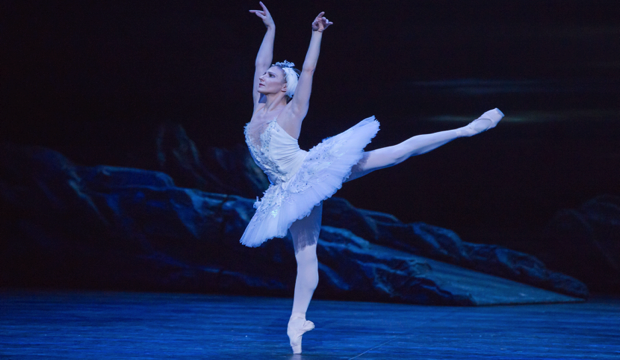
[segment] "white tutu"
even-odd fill
[[[362,158],[363,150],[379,130],[379,123],[374,116],[363,120],[349,129],[335,136],[325,139],[310,150],[305,158],[294,174],[287,174],[284,181],[273,184],[265,191],[262,199],[257,201],[254,206],[257,210],[246,229],[240,241],[244,245],[255,248],[273,237],[285,237],[292,223],[309,215],[314,207],[333,195],[350,175],[351,169]],[[250,146],[255,160],[261,156],[260,152]],[[262,145],[266,148],[276,148],[272,141]],[[260,158],[257,162],[262,168]]]

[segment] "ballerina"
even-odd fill
[[[297,266],[297,270],[292,311],[287,330],[293,353],[301,353],[302,334],[314,328],[314,324],[306,319],[306,313],[313,294],[318,284],[318,264],[316,248],[321,226],[322,201],[330,197],[346,182],[363,176],[373,171],[398,164],[410,157],[428,152],[457,138],[475,135],[496,126],[504,115],[497,109],[490,110],[466,126],[457,129],[415,136],[395,145],[365,152],[364,148],[379,131],[379,122],[372,117],[363,120],[345,132],[324,140],[309,151],[300,150],[298,143],[302,123],[308,111],[314,73],[319,55],[321,39],[325,30],[333,24],[321,13],[313,20],[311,40],[301,71],[294,69],[294,64],[286,61],[271,65],[276,27],[273,18],[264,4],[260,2],[261,10],[249,10],[262,20],[267,29],[256,59],[253,92],[254,109],[251,120],[244,128],[246,143],[255,162],[267,175],[271,184],[262,198],[254,204],[256,211],[240,240],[245,246],[255,247],[274,237],[285,237],[289,230],[292,236]]]

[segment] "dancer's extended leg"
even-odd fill
[[[504,115],[497,108],[484,113],[481,117],[475,120],[466,126],[461,128],[434,133],[414,136],[399,144],[374,150],[373,151],[365,152],[360,162],[353,167],[351,174],[347,180],[348,181],[361,177],[375,170],[392,166],[398,164],[403,161],[412,156],[423,154],[443,145],[457,138],[475,135],[495,126]]]
[[[294,353],[301,353],[301,342],[303,333],[313,329],[314,325],[311,321],[307,321],[305,317],[310,302],[313,294],[318,284],[318,261],[316,253],[316,248],[321,226],[322,204],[314,207],[310,215],[303,219],[296,221],[290,228],[295,250],[295,255],[297,263],[297,275],[295,284],[294,297],[292,312],[289,322],[287,332]]]

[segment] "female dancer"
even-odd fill
[[[395,165],[412,156],[428,152],[459,137],[474,135],[495,126],[504,115],[497,109],[488,111],[468,125],[461,128],[413,137],[397,145],[364,152],[364,148],[377,133],[379,124],[373,117],[368,118],[342,133],[324,140],[309,151],[300,150],[297,140],[300,134],[302,122],[308,110],[313,76],[316,67],[323,32],[332,24],[321,12],[312,23],[312,35],[308,51],[300,74],[293,69],[293,64],[285,61],[271,65],[275,32],[275,24],[265,5],[261,2],[262,10],[250,10],[263,21],[267,29],[256,59],[253,92],[254,107],[252,119],[245,127],[246,142],[256,163],[268,176],[271,183],[263,198],[254,205],[257,210],[241,238],[241,244],[254,247],[273,237],[284,237],[290,229],[297,263],[297,271],[292,312],[288,325],[287,333],[294,353],[301,353],[301,340],[304,333],[314,328],[314,324],[304,318],[313,293],[318,283],[318,265],[316,250],[321,224],[322,201],[333,195],[341,186],[343,182],[358,178],[375,170]]]

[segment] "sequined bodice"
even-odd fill
[[[250,127],[251,123],[247,123],[244,130],[246,142],[253,158],[256,163],[266,174],[272,184],[278,184],[288,181],[299,169],[308,153],[299,148],[298,141],[287,133],[274,119],[257,127]]]

